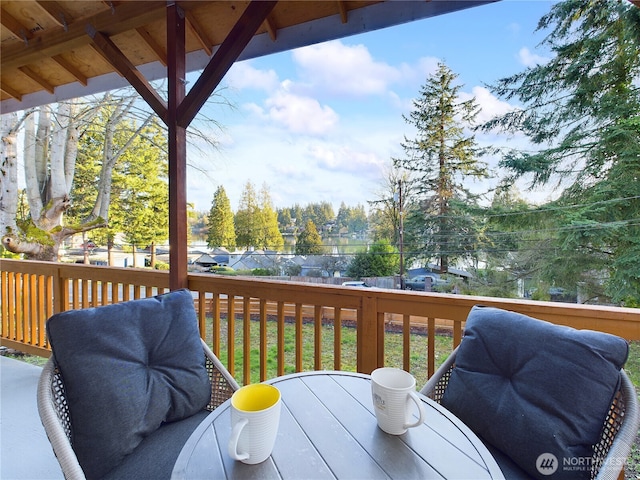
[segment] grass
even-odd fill
[[[410,335],[410,371],[416,378],[416,384],[420,387],[427,381],[427,354],[428,340],[426,335],[415,333]],[[340,370],[349,371],[357,371],[356,352],[356,329],[344,325],[341,330],[341,347]],[[315,370],[315,326],[305,322],[302,326],[302,371]],[[260,324],[256,321],[252,321],[249,326],[250,350],[250,383],[261,381],[259,376],[260,354]],[[334,347],[335,331],[333,325],[323,325],[320,330],[321,340],[321,369],[334,370]],[[385,340],[385,365],[403,367],[403,335],[394,333],[387,333]],[[285,374],[295,373],[296,355],[295,342],[296,336],[294,323],[285,322],[283,331],[284,345]],[[266,328],[267,348],[267,378],[277,377],[277,322],[269,321]],[[233,373],[239,383],[243,384],[244,340],[244,322],[239,318],[235,323],[235,347]],[[439,335],[435,337],[436,368],[445,360],[452,350],[452,337]],[[221,350],[218,355],[224,364],[228,364],[228,327],[227,320],[221,320],[220,337]],[[207,340],[212,338],[211,323],[207,328]]]

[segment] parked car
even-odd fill
[[[436,274],[430,275],[419,275],[410,279],[405,281],[405,289],[410,290],[421,291],[425,291],[426,278],[431,278],[431,286],[434,287],[437,285],[443,285],[447,283],[446,281],[440,278]]]
[[[357,287],[363,287],[370,288],[371,286],[367,284],[363,281],[347,281],[342,283],[342,286]]]

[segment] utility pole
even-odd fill
[[[404,290],[405,286],[404,273],[403,236],[403,213],[404,215],[403,207],[402,184],[402,178],[398,182],[398,194],[393,196],[398,200],[399,223],[399,245],[400,267],[400,289]]]

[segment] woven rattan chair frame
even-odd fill
[[[598,480],[613,480],[619,477],[640,428],[640,416],[637,393],[634,386],[625,371],[620,370],[620,386],[614,398],[604,422],[600,440],[593,448],[593,454],[590,478]],[[452,372],[455,367],[456,348],[419,392],[440,404]]]
[[[39,414],[46,433],[63,472],[64,477],[68,480],[85,480],[85,475],[78,461],[72,446],[72,427],[68,404],[66,398],[63,378],[52,356],[45,365],[40,377],[37,392],[37,402]],[[238,389],[239,385],[224,366],[208,347],[206,343],[202,341],[206,366],[211,382],[211,397],[206,409],[212,411],[218,406],[231,397],[234,392]]]

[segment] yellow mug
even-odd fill
[[[234,459],[249,464],[255,464],[263,462],[271,455],[278,430],[281,406],[281,395],[279,390],[271,385],[260,383],[243,386],[232,395],[231,402],[231,425],[232,431],[228,446],[229,455]]]

